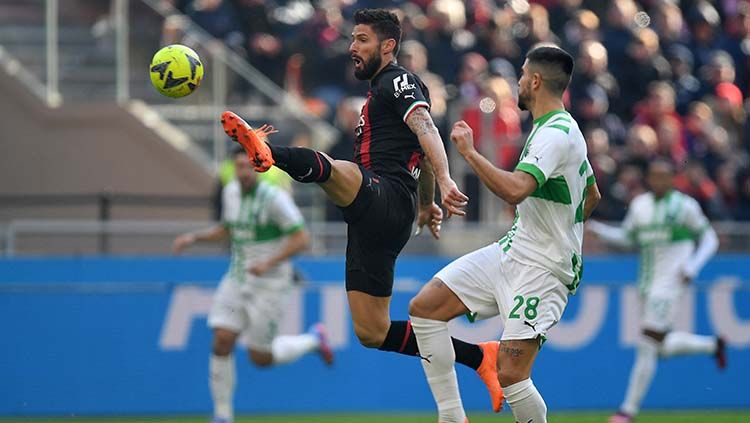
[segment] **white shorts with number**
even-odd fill
[[[548,330],[558,322],[567,304],[568,290],[551,272],[545,269],[520,263],[505,254],[496,242],[457,259],[438,272],[435,276],[449,287],[472,313],[476,313],[479,320],[499,315],[503,316],[505,326],[501,340],[544,339]]]
[[[655,281],[647,295],[641,297],[641,301],[642,319],[641,324],[643,329],[648,329],[657,332],[669,332],[673,327],[675,323],[679,309],[680,302],[685,291],[685,285],[676,277],[665,281]]]
[[[257,287],[244,287],[229,276],[225,276],[215,294],[208,320],[208,324],[212,329],[221,328],[240,334],[240,341],[254,350],[270,352],[272,340],[277,336],[279,325],[283,316],[282,312],[290,294],[290,282],[278,281],[279,289],[270,290]]]

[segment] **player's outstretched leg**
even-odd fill
[[[286,364],[296,361],[304,355],[313,352],[318,352],[325,364],[330,365],[334,362],[333,353],[327,340],[327,336],[325,328],[322,323],[317,323],[311,327],[307,333],[296,335],[286,335],[278,336],[271,342],[271,359],[269,364],[276,365]]]
[[[638,342],[636,353],[636,359],[631,371],[625,399],[618,412],[610,418],[609,423],[630,423],[639,410],[642,400],[650,386],[657,368],[658,357],[660,342],[652,336],[644,334]],[[657,335],[657,339],[664,335]]]
[[[722,338],[710,336],[705,336],[684,332],[671,331],[665,338],[659,352],[662,357],[666,358],[683,355],[694,355],[699,354],[712,355],[716,358],[717,366],[722,370],[726,365],[725,346]]]
[[[233,396],[235,387],[236,371],[234,357],[232,353],[238,334],[232,331],[217,327],[214,331],[212,353],[209,362],[209,385],[214,407],[214,416],[211,423],[231,423],[233,418]]]
[[[267,143],[267,136],[276,132],[273,127],[265,125],[258,129],[254,129],[236,114],[230,111],[226,111],[222,114],[221,121],[225,133],[243,146],[250,158],[256,171],[265,173],[273,164],[289,174],[296,181],[306,183],[324,183],[331,177],[332,165],[326,155],[317,151],[308,148],[277,146]]]
[[[447,331],[447,322],[453,318],[462,315],[467,311],[466,307],[450,289],[444,283],[437,279],[433,279],[423,287],[419,294],[410,302],[409,313],[417,340],[420,357],[425,358],[432,354],[437,346],[430,341],[431,336],[425,327],[433,328],[432,332],[437,333],[436,342],[441,342],[443,334],[436,329],[445,329],[445,333],[451,345],[455,360],[477,371],[480,378],[485,384],[490,394],[493,410],[498,413],[501,409],[504,397],[499,381],[497,369],[499,344],[495,342],[488,342],[477,345],[469,343],[450,337]],[[445,389],[450,389],[450,381],[446,380],[442,382],[436,381],[430,382],[433,392]],[[429,381],[432,370],[424,369]],[[436,394],[435,399],[439,402]]]

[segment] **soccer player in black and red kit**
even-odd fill
[[[263,172],[275,164],[299,182],[318,184],[341,210],[348,225],[348,239],[346,255],[346,287],[355,333],[363,346],[415,356],[419,351],[409,321],[391,321],[389,311],[396,258],[409,239],[415,217],[420,228],[426,224],[434,237],[439,238],[443,212],[434,200],[437,181],[447,215],[465,215],[463,208],[468,200],[451,178],[442,141],[429,113],[430,102],[428,90],[420,79],[395,62],[401,37],[401,27],[396,15],[384,9],[364,9],[356,11],[350,51],[357,79],[370,81],[370,89],[357,126],[354,162],[332,159],[323,153],[308,148],[276,146],[265,142],[272,129],[265,127],[255,131],[233,112],[224,112],[222,123],[227,134],[245,147],[257,171]],[[476,369],[490,391],[494,410],[499,411],[502,404],[502,391],[497,379],[497,342],[472,344],[453,339],[456,361]]]

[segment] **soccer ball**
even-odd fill
[[[183,45],[175,44],[164,47],[155,53],[150,66],[150,77],[153,86],[163,95],[174,98],[179,98],[190,94],[200,85],[204,72],[204,67],[198,55],[191,49]]]

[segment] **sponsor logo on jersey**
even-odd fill
[[[360,115],[358,124],[357,125],[355,129],[355,135],[358,137],[362,135],[364,126],[365,124],[365,119],[364,115]]]
[[[409,84],[408,77],[406,73],[405,73],[393,79],[394,93],[394,97],[398,98],[402,95],[404,91],[411,90],[416,90],[416,84]],[[411,93],[413,99],[414,97],[414,93]]]

